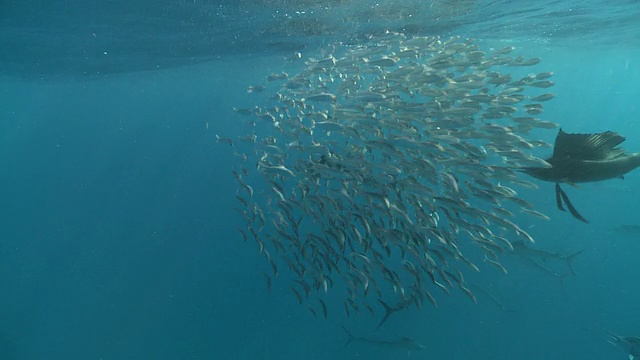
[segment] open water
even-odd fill
[[[338,43],[355,45],[387,29],[413,35],[472,38],[484,49],[514,46],[519,56],[543,58],[535,71],[553,71],[555,98],[545,104],[544,118],[557,123],[567,132],[615,131],[626,137],[625,150],[640,153],[640,21],[640,5],[635,1],[360,1],[148,1],[23,1],[1,0],[0,9],[0,359],[405,359],[624,359],[628,355],[608,343],[603,328],[628,336],[639,336],[640,171],[631,172],[622,179],[564,188],[577,208],[592,222],[586,225],[557,210],[552,184],[537,182],[541,189],[524,191],[521,195],[552,219],[519,218],[518,224],[535,236],[539,248],[565,254],[585,250],[574,262],[576,275],[560,281],[545,272],[512,259],[504,259],[509,275],[490,269],[475,276],[509,311],[481,298],[476,305],[460,293],[440,299],[438,309],[428,304],[394,314],[378,332],[372,331],[378,322],[365,312],[347,317],[337,303],[327,319],[316,317],[292,295],[288,283],[275,281],[269,292],[262,274],[269,269],[254,243],[242,241],[236,229],[244,224],[234,209],[237,186],[230,169],[238,162],[226,144],[216,142],[215,134],[230,136],[247,133],[242,119],[233,109],[263,104],[267,95],[246,93],[247,87],[262,82],[270,73],[302,71],[305,59],[322,57],[324,49]],[[341,324],[358,336],[380,339],[410,337],[426,347],[413,352],[360,341],[342,347],[348,338]],[[299,51],[303,58],[298,64],[284,60]],[[543,140],[553,143],[553,130]]]

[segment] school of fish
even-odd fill
[[[237,230],[245,241],[255,242],[269,265],[265,275],[269,290],[276,279],[318,317],[337,310],[347,315],[367,310],[384,321],[390,312],[430,302],[437,306],[439,297],[459,290],[476,303],[476,296],[463,274],[491,266],[508,273],[500,261],[500,254],[514,251],[514,243],[532,243],[535,239],[515,222],[518,215],[549,219],[518,195],[517,188],[536,188],[535,184],[523,179],[517,168],[528,166],[550,166],[531,153],[551,145],[539,140],[558,125],[539,118],[545,101],[552,100],[553,72],[530,72],[540,59],[512,55],[514,46],[484,51],[472,39],[411,36],[387,31],[358,44],[337,44],[329,47],[321,57],[304,59],[299,52],[286,59],[302,69],[298,74],[276,73],[268,76],[262,84],[250,86],[246,92],[266,94],[264,105],[235,110],[249,131],[240,137],[216,136],[220,142],[230,144],[238,160],[232,172],[238,184],[236,196],[244,225]],[[341,309],[328,309],[337,300]]]

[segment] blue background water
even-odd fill
[[[323,7],[296,4],[295,9],[314,9],[316,24],[333,24],[326,32],[274,26],[291,3],[155,2],[87,4],[71,1],[29,5],[1,2],[0,63],[0,277],[0,359],[252,359],[405,358],[407,352],[358,343],[342,348],[347,336],[338,325],[343,324],[357,334],[387,338],[411,336],[428,348],[410,355],[419,359],[621,359],[627,356],[607,343],[600,329],[604,327],[626,335],[640,334],[638,320],[640,234],[615,232],[616,225],[639,224],[640,171],[617,180],[566,189],[575,204],[592,223],[587,226],[556,210],[551,184],[541,184],[541,189],[520,194],[553,218],[549,222],[521,219],[541,247],[565,253],[585,249],[575,263],[577,276],[566,279],[564,293],[556,279],[513,259],[504,259],[510,275],[489,270],[476,277],[513,312],[504,312],[485,299],[476,306],[463,296],[442,297],[439,308],[413,309],[394,315],[377,334],[371,331],[377,322],[366,314],[348,319],[337,309],[325,320],[316,319],[292,297],[287,284],[277,282],[269,294],[261,274],[267,267],[254,244],[242,242],[235,231],[241,220],[233,213],[235,184],[229,170],[235,161],[227,145],[215,143],[215,134],[237,135],[246,132],[232,108],[257,105],[261,98],[246,93],[246,87],[281,69],[284,57],[305,44],[302,53],[311,57],[318,47],[343,35],[354,43],[365,30],[405,25],[409,15],[386,18],[380,14],[371,25],[375,7],[361,2],[329,2]],[[637,26],[624,21],[639,11],[633,1],[615,3],[554,1],[519,10],[499,2],[467,2],[457,7],[440,0],[430,6],[450,14],[424,30],[428,34],[479,36],[486,46],[513,44],[519,54],[544,58],[536,70],[554,72],[556,98],[545,104],[544,118],[559,123],[569,132],[617,131],[627,137],[626,149],[640,152],[640,128],[637,124],[640,70]],[[439,15],[411,2],[380,2],[379,7],[412,10],[424,17]],[[353,13],[353,23],[337,25],[330,19]]]

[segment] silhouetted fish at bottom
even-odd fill
[[[640,153],[625,153],[623,149],[615,147],[626,141],[624,137],[614,132],[608,131],[602,133],[588,134],[573,134],[567,133],[560,129],[555,141],[553,156],[545,160],[551,167],[523,167],[519,169],[533,177],[542,180],[556,183],[556,197],[557,205],[560,210],[565,211],[563,202],[574,217],[583,222],[588,222],[574,207],[565,193],[560,186],[560,183],[574,184],[579,183],[600,181],[617,178],[623,179],[623,175],[640,166]]]
[[[551,275],[559,280],[559,284],[563,294],[567,296],[564,282],[569,275],[576,275],[573,265],[573,260],[579,255],[583,253],[583,250],[567,255],[561,254],[546,250],[531,248],[522,240],[517,240],[512,242],[513,251],[509,252],[509,253],[517,256],[529,264]],[[568,273],[561,273],[557,272],[552,268],[556,266],[549,267],[546,263],[552,261],[566,264]]]
[[[358,341],[374,345],[381,346],[398,349],[402,349],[410,351],[415,350],[420,350],[426,347],[418,343],[413,339],[406,337],[402,337],[396,340],[391,340],[375,339],[363,337],[355,336],[348,330],[343,326],[341,325],[349,337],[347,341],[343,347],[345,347],[354,341]]]
[[[612,231],[617,233],[619,234],[628,235],[632,235],[636,236],[640,234],[640,225],[636,224],[624,224],[612,228]]]
[[[520,240],[516,240],[511,242],[513,249],[512,253],[519,256],[534,259],[546,260],[547,259],[553,260],[557,260],[565,263],[571,275],[576,275],[573,267],[573,261],[578,255],[582,254],[584,250],[580,250],[574,253],[567,255],[565,255],[546,250],[537,249],[529,247],[524,241]]]
[[[609,342],[616,347],[627,353],[630,360],[640,359],[640,337],[627,337],[618,335],[606,329],[603,330],[610,335]]]

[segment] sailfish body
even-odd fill
[[[584,222],[589,222],[577,212],[560,186],[560,182],[570,184],[600,181],[617,178],[622,178],[627,173],[640,166],[640,153],[625,153],[623,149],[616,147],[626,140],[623,136],[611,131],[592,134],[573,134],[567,133],[560,129],[555,141],[553,156],[545,160],[551,167],[524,167],[519,169],[537,179],[556,183],[556,195],[557,207],[564,212],[563,201],[573,216]]]
[[[626,154],[618,158],[606,160],[587,160],[559,159],[551,162],[547,160],[552,166],[551,168],[536,168],[532,167],[525,170],[528,174],[538,179],[551,182],[580,183],[600,181],[617,178],[622,178],[624,174],[629,172],[640,166],[640,153]]]
[[[568,134],[561,129],[556,138],[553,155],[545,161],[552,166],[547,168],[539,167],[527,167],[521,168],[524,172],[540,180],[559,183],[578,183],[600,181],[618,178],[640,166],[640,153],[626,154],[623,149],[615,147],[624,142],[625,138],[614,132],[609,131],[595,134]]]

